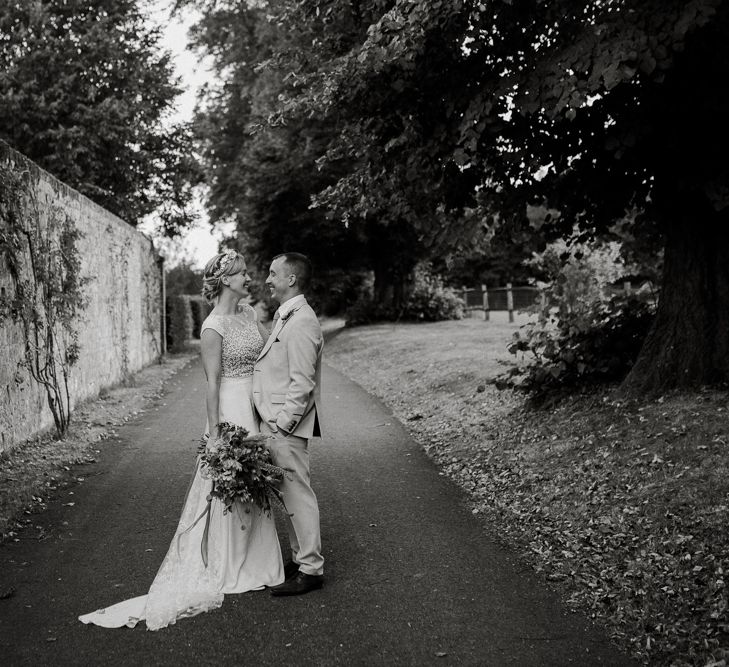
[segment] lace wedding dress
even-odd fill
[[[207,568],[203,562],[201,550],[205,520],[195,522],[205,512],[212,483],[203,477],[198,462],[174,538],[148,593],[79,617],[82,622],[107,627],[132,627],[144,619],[149,630],[156,630],[175,623],[178,619],[192,616],[221,606],[225,594],[240,593],[282,583],[284,579],[282,558],[274,520],[254,505],[236,503],[233,512],[223,515],[223,507],[218,499],[212,499],[208,538]],[[263,345],[257,329],[254,310],[247,306],[242,314],[234,316],[210,315],[203,324],[201,331],[211,327],[223,337],[222,368],[219,411],[221,420],[243,426],[252,434],[258,433],[258,425],[253,406],[251,388],[253,366]]]

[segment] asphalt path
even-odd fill
[[[13,587],[16,593],[0,602],[0,665],[559,665],[632,664],[578,614],[570,613],[553,593],[515,557],[499,546],[494,532],[469,511],[458,488],[443,477],[384,405],[326,365],[323,380],[325,438],[312,441],[312,482],[320,502],[326,578],[324,588],[301,597],[273,598],[265,591],[226,597],[223,607],[153,633],[142,626],[112,630],[81,624],[76,616],[147,591],[172,538],[194,463],[196,440],[204,426],[203,373],[196,361],[172,378],[163,397],[117,431],[119,436],[101,444],[96,463],[75,468],[72,473],[86,481],[62,490],[33,522],[44,527],[44,540],[25,530],[19,541],[0,546],[0,593]]]

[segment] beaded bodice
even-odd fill
[[[254,311],[251,307],[250,311],[231,316],[210,314],[202,324],[201,332],[210,327],[222,336],[222,366],[221,373],[222,377],[244,377],[252,375],[254,365],[262,349],[264,344],[256,324]]]

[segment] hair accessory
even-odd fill
[[[236,259],[238,257],[238,253],[235,250],[231,249],[225,252],[223,256],[220,260],[219,266],[217,270],[214,274],[214,278],[218,278],[225,274],[225,273],[230,266]]]

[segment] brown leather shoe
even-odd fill
[[[305,594],[313,590],[320,589],[323,585],[323,575],[309,575],[299,571],[296,575],[279,585],[271,588],[271,596],[285,596]]]
[[[299,564],[293,561],[288,561],[284,566],[284,570],[285,580],[289,579],[296,575],[299,571]]]

